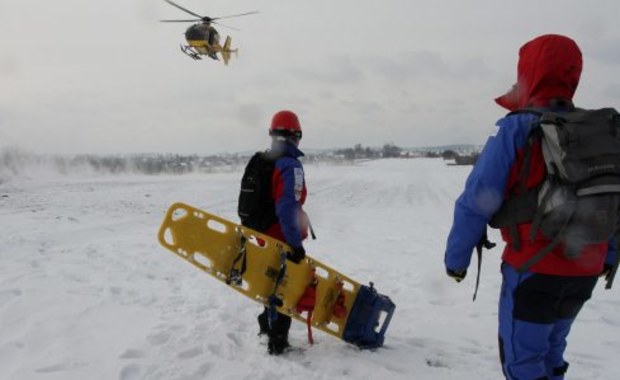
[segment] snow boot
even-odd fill
[[[291,347],[288,341],[288,337],[286,335],[282,335],[278,334],[279,335],[274,335],[269,337],[268,347],[268,351],[270,355],[279,355],[283,353],[287,348]]]
[[[266,311],[262,313],[257,317],[257,318],[259,326],[259,331],[258,335],[260,336],[265,334],[269,334],[270,329],[269,328],[268,315]]]

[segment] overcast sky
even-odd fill
[[[184,13],[160,0],[53,1],[33,0],[0,0],[0,146],[15,145],[36,153],[120,153],[161,152],[206,154],[261,149],[268,145],[267,129],[271,115],[281,108],[298,112],[304,132],[302,148],[348,147],[356,143],[378,147],[388,142],[407,147],[464,143],[483,144],[497,119],[505,113],[492,100],[514,84],[519,46],[540,34],[557,33],[574,37],[584,53],[584,74],[575,101],[582,107],[620,106],[620,0],[506,1],[501,0],[443,1],[388,0],[376,1],[354,0],[177,0],[192,11],[212,17],[256,10],[261,13],[224,22],[242,31],[218,28],[223,40],[228,33],[240,51],[227,67],[211,60],[193,61],[178,50],[187,24],[159,24],[161,18],[188,18]]]

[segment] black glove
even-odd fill
[[[483,235],[477,244],[476,247],[478,250],[482,250],[482,248],[489,250],[495,247],[496,243],[490,241],[488,238],[486,230],[485,231]]]
[[[468,270],[456,270],[446,269],[446,271],[447,275],[453,279],[458,283],[459,283],[466,277],[467,271]]]
[[[599,276],[599,277],[603,277],[606,279],[604,280],[609,280],[609,276],[610,276],[612,271],[614,267],[612,264],[604,264],[604,267],[602,271]]]
[[[302,247],[304,246],[300,246],[296,248],[293,248],[293,252],[287,252],[287,258],[291,261],[297,264],[299,264],[305,257],[305,249]]]

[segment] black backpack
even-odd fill
[[[517,184],[500,209],[492,218],[490,225],[495,228],[508,227],[515,241],[515,249],[520,250],[516,233],[516,224],[531,222],[530,239],[534,239],[538,230],[551,241],[522,266],[518,271],[525,271],[542,259],[562,242],[564,246],[564,257],[568,259],[578,259],[585,245],[606,242],[617,232],[620,208],[620,115],[613,107],[596,110],[576,110],[564,113],[543,111],[539,109],[527,109],[516,111],[530,113],[540,116],[533,126],[524,155],[524,165]],[[525,181],[528,176],[533,143],[537,138],[540,142],[548,176],[539,187],[529,190],[525,190]]]
[[[275,162],[279,156],[270,151],[255,153],[246,166],[241,182],[241,186],[238,203],[238,214],[241,220],[242,225],[260,232],[264,232],[272,225],[277,223],[278,219],[275,213],[275,203],[272,197],[272,187],[271,183]]]

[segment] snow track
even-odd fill
[[[237,194],[241,173],[155,177],[64,177],[42,180],[15,180],[0,187],[0,378],[9,380],[102,379],[134,380],[139,379],[399,379],[499,379],[501,374],[496,351],[496,306],[500,284],[498,248],[485,254],[482,282],[477,303],[471,303],[475,268],[464,283],[455,284],[444,276],[443,252],[454,205],[470,167],[449,167],[439,159],[369,161],[347,166],[306,166],[309,193],[307,208],[319,239],[305,244],[311,254],[363,283],[373,281],[381,293],[388,294],[398,306],[383,348],[373,352],[359,350],[319,332],[315,334],[316,345],[308,347],[303,324],[293,324],[290,343],[304,350],[279,357],[267,356],[265,344],[257,336],[256,317],[261,307],[236,294],[160,247],[155,236],[167,206],[180,200],[236,221]],[[568,354],[571,379],[619,379],[616,354],[620,349],[620,304],[616,289],[605,292],[599,284],[592,301],[585,308],[570,338]]]

